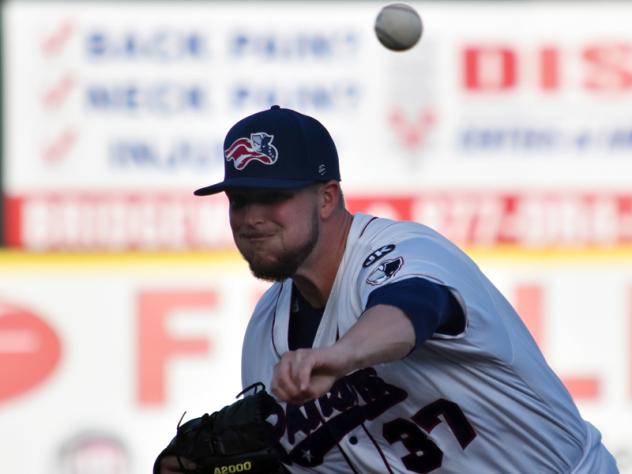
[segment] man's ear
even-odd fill
[[[336,210],[340,208],[340,199],[342,199],[342,195],[339,183],[338,181],[328,181],[320,186],[319,193],[319,211],[322,219],[325,220],[329,218]]]

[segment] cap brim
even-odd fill
[[[301,188],[316,182],[312,180],[283,180],[275,179],[253,178],[237,178],[215,184],[195,190],[193,195],[200,196],[210,195],[225,191],[229,189],[240,188],[256,188],[279,189],[286,189]]]

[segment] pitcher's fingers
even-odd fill
[[[291,375],[292,379],[298,390],[302,390],[302,383],[304,376],[304,372],[307,370],[311,371],[311,367],[310,356],[313,351],[311,350],[299,349],[292,354],[292,358],[290,359],[291,367]]]
[[[314,360],[311,358],[307,358],[309,359],[304,360],[302,364],[299,368],[297,378],[299,386],[299,390],[302,392],[308,390],[313,373],[314,367]]]
[[[272,392],[283,401],[287,401],[292,395],[295,390],[295,385],[290,374],[291,368],[289,357],[283,357],[275,367],[274,370],[271,388]]]

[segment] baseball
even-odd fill
[[[383,46],[394,51],[404,51],[413,47],[419,40],[421,36],[423,28],[421,18],[414,8],[406,4],[400,3],[394,3],[383,7],[376,18],[374,28],[377,37]]]

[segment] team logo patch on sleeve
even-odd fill
[[[389,244],[379,248],[368,256],[363,263],[363,268],[367,268],[386,255],[394,250],[396,246],[393,244]]]
[[[388,280],[396,274],[404,264],[404,260],[403,257],[397,257],[397,258],[384,261],[368,276],[366,282],[371,285],[379,285],[383,283]]]

